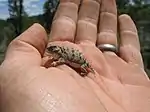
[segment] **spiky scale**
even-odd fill
[[[80,51],[73,48],[71,48],[63,46],[54,45],[50,45],[47,49],[47,52],[50,53],[55,60],[54,64],[55,63],[54,65],[53,63],[51,64],[56,66],[63,63],[69,64],[71,66],[75,68],[81,68],[81,70],[83,73],[84,74],[88,74],[90,72],[94,73],[93,67],[92,69],[88,62],[84,57],[82,53]],[[61,61],[62,60],[64,61]]]

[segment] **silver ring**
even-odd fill
[[[118,48],[114,45],[110,44],[101,44],[97,46],[102,52],[107,51],[109,51],[117,53],[118,52]]]

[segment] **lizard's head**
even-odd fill
[[[55,45],[52,45],[47,48],[47,49],[49,53],[59,53],[61,51],[60,47]]]

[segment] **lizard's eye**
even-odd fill
[[[50,46],[46,49],[49,51],[56,51],[57,47],[55,46]]]
[[[60,50],[60,48],[56,46],[53,50],[55,52],[61,51]]]
[[[56,52],[60,50],[58,46],[51,46],[47,48],[47,50],[52,52]]]

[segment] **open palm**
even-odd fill
[[[150,112],[150,82],[145,72],[144,71],[143,64],[140,52],[140,47],[137,32],[134,24],[130,17],[126,15],[119,16],[120,38],[120,43],[117,42],[117,13],[115,0],[103,0],[91,1],[83,0],[79,10],[79,6],[80,0],[61,0],[61,1],[54,19],[50,36],[50,40],[48,42],[45,30],[39,24],[35,24],[14,40],[11,43],[8,48],[5,59],[0,68],[0,82],[1,88],[0,109],[4,112],[81,112],[134,112]],[[96,72],[95,74],[89,73],[86,77],[82,77],[74,70],[65,64],[55,67],[46,68],[45,64],[48,60],[45,50],[46,46],[51,43],[63,44],[65,46],[69,46],[81,50]],[[117,56],[114,52],[102,52],[95,46],[106,43],[108,44],[119,45],[119,52]]]

